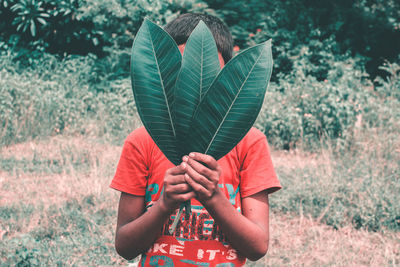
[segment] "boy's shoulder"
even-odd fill
[[[254,138],[258,139],[262,138],[266,138],[265,134],[261,131],[258,129],[254,127],[251,127],[251,128],[247,134],[246,135],[247,138]]]
[[[252,127],[242,140],[239,142],[238,146],[243,146],[248,147],[253,145],[261,140],[266,140],[266,137],[264,133],[258,129],[254,127]]]
[[[148,132],[144,126],[142,126],[132,131],[127,137],[125,141],[126,144],[133,144],[137,147],[143,147],[152,148],[155,144],[153,140]]]
[[[130,141],[129,142],[133,141],[137,141],[137,139],[144,139],[151,138],[149,134],[144,126],[140,126],[142,127],[137,128],[130,133],[126,139],[126,141]]]
[[[239,158],[243,158],[246,157],[247,153],[249,153],[249,151],[259,151],[257,150],[263,151],[268,150],[269,152],[268,143],[266,137],[264,133],[258,129],[254,127],[253,126],[241,141],[240,141],[234,149],[236,152]]]

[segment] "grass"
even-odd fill
[[[99,203],[93,195],[80,199],[73,199],[58,205],[52,205],[46,208],[40,205],[36,206],[21,204],[17,204],[6,209],[0,210],[5,229],[2,246],[2,261],[10,266],[26,263],[35,265],[36,262],[46,266],[63,265],[72,265],[85,266],[89,263],[95,266],[103,266],[116,265],[122,260],[113,252],[113,224],[109,222],[115,217],[115,211],[104,207],[105,203]],[[8,213],[16,213],[17,215],[9,216]],[[26,209],[32,213],[25,213]]]
[[[2,149],[1,154],[2,162],[14,162],[12,169],[9,165],[0,172],[1,182],[1,207],[0,211],[1,221],[1,254],[2,262],[13,265],[39,262],[44,265],[75,265],[82,266],[88,263],[98,266],[107,266],[111,264],[119,264],[121,260],[114,251],[113,238],[115,227],[116,210],[118,198],[118,194],[109,189],[108,185],[119,156],[120,148],[113,146],[89,142],[81,138],[68,138],[56,137],[49,140],[22,143]]]
[[[400,141],[396,136],[384,143],[375,141],[384,139],[378,135],[360,137],[366,142],[361,145],[354,144],[351,152],[339,153],[328,149],[315,153],[308,153],[300,151],[278,152],[274,162],[284,187],[273,207],[283,212],[294,212],[299,215],[309,214],[318,221],[323,222],[337,229],[348,226],[376,231],[388,229],[399,231],[400,227],[400,186],[399,180],[400,174]]]
[[[248,266],[359,266],[398,266],[400,263],[400,235],[397,233],[389,232],[384,234],[371,232],[364,230],[356,230],[351,227],[344,227],[336,230],[309,217],[284,215],[279,213],[271,215],[271,232],[270,247],[267,256],[255,263],[248,263]]]
[[[133,107],[129,79],[112,80],[102,79],[95,70],[96,60],[90,57],[67,58],[60,60],[48,55],[33,69],[20,68],[11,55],[0,55],[0,266],[58,265],[95,266],[126,266],[131,265],[116,254],[113,243],[119,194],[108,187],[114,173],[124,139],[130,130],[140,126],[140,121]],[[336,82],[318,83],[312,79],[295,74],[295,80],[285,80],[280,94],[270,90],[256,126],[269,131],[270,142],[280,148],[291,148],[290,151],[272,150],[273,162],[284,189],[271,196],[271,230],[270,249],[266,257],[256,262],[248,262],[247,266],[400,266],[400,172],[400,103],[397,92],[400,79],[396,70],[388,81],[380,81],[382,86],[374,88],[370,83],[364,84],[362,75],[347,68]],[[322,91],[335,93],[324,100],[334,105],[328,113],[342,122],[345,135],[334,139],[326,138],[319,144],[313,136],[318,132],[306,133],[321,121],[316,120],[320,106],[316,100]],[[329,97],[337,93],[352,92],[355,87],[359,95],[359,104]],[[361,106],[360,113],[348,121],[336,111]],[[304,108],[296,108],[297,99],[307,95]],[[302,146],[301,140],[313,142],[312,150]],[[300,88],[305,88],[315,95],[302,94]]]
[[[1,148],[0,156],[1,161],[0,178],[0,240],[1,262],[6,266],[53,265],[102,266],[128,266],[130,262],[125,261],[116,254],[113,243],[119,194],[108,188],[120,154],[121,147],[103,143],[97,139],[80,137],[57,136],[45,139],[26,142]],[[396,266],[400,264],[400,232],[383,224],[376,233],[363,228],[358,230],[349,222],[333,227],[326,224],[328,218],[337,216],[336,200],[329,205],[329,201],[337,192],[329,182],[337,171],[341,170],[332,159],[334,155],[328,151],[323,154],[285,153],[281,151],[272,151],[273,160],[285,189],[271,196],[271,232],[270,249],[266,257],[256,262],[248,262],[247,266],[285,266],[296,265],[313,266],[317,265],[340,266]],[[320,195],[321,200],[326,199],[328,203],[324,205],[306,201],[294,202],[299,195],[303,195],[302,199],[310,199],[314,196]],[[356,155],[352,160],[353,168],[358,168],[360,161]],[[359,202],[359,209],[369,209],[368,202]],[[347,182],[357,187],[358,179]],[[309,177],[310,173],[318,174],[311,181]],[[345,180],[339,179],[334,182],[337,186]],[[396,195],[387,196],[396,202]],[[351,211],[353,207],[342,207]],[[369,164],[377,159],[372,157]],[[392,206],[398,207],[393,201]],[[320,186],[319,191],[313,192]]]
[[[129,79],[124,79],[112,81],[100,80],[99,74],[94,71],[96,61],[91,57],[69,57],[59,60],[55,56],[47,55],[31,67],[26,68],[19,66],[13,59],[12,55],[4,55],[0,53],[0,146],[9,145],[34,139],[62,134],[80,135],[100,137],[107,141],[120,143],[130,129],[137,127],[139,121],[133,103],[133,98]]]

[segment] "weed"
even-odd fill
[[[91,82],[97,74],[93,72],[95,61],[93,57],[71,57],[60,61],[53,57],[48,55],[42,58],[35,69],[21,69],[13,63],[13,54],[0,55],[0,146],[8,145],[34,138],[41,138],[62,133],[69,134],[81,134],[102,137],[112,141],[122,142],[124,137],[134,128],[140,124],[138,117],[134,111],[133,98],[128,79],[92,84]]]
[[[395,149],[388,150],[388,146],[396,147],[396,139],[387,139],[388,145],[373,144],[377,136],[359,135],[354,150],[342,155],[342,160],[338,155],[339,151],[322,149],[317,153],[272,151],[272,157],[284,189],[271,196],[271,229],[270,252],[265,258],[255,263],[249,261],[248,266],[325,265],[370,265],[374,263],[389,265],[398,262],[399,256],[396,252],[397,226],[392,223],[398,221],[398,186],[396,182],[399,166]],[[125,266],[130,264],[117,255],[114,248],[114,238],[119,194],[108,188],[121,148],[99,143],[95,140],[59,136],[43,140],[18,144],[1,149],[1,157],[18,160],[42,162],[49,158],[58,159],[62,175],[39,172],[28,175],[22,172],[16,178],[16,171],[1,173],[5,179],[1,188],[2,204],[0,211],[0,257],[4,266],[13,266],[22,263],[56,266],[74,265],[81,266]],[[74,168],[74,163],[82,160],[87,158],[83,172]],[[364,229],[377,230],[376,234]],[[367,147],[361,142],[369,142]]]
[[[19,204],[21,205],[0,206],[0,214],[2,233],[3,236],[12,236],[17,233],[23,230],[24,226],[28,224],[34,215],[35,211],[35,207],[29,204],[27,205]]]
[[[363,228],[373,231],[384,231],[388,229],[400,231],[400,223],[398,219],[400,198],[398,193],[400,189],[399,179],[400,175],[400,154],[393,148],[400,147],[398,139],[393,136],[374,134],[370,131],[365,133],[356,140],[361,144],[354,144],[352,150],[346,152],[323,148],[316,154],[303,154],[299,151],[287,161],[283,162],[278,159],[276,161],[276,168],[284,189],[273,198],[271,206],[284,212],[294,212],[300,215],[309,215],[337,229],[350,225],[358,229]],[[308,157],[313,159],[314,163],[300,166],[296,162],[301,161]],[[375,141],[387,139],[381,143]]]

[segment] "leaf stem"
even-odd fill
[[[191,205],[190,201],[186,201],[186,202],[181,204],[180,208],[169,230],[169,233],[172,234],[175,230],[178,223],[182,215],[183,211],[184,208],[187,216],[191,214]]]

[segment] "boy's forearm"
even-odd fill
[[[162,203],[163,202],[159,200],[147,211],[135,220],[124,225],[119,228],[116,234],[116,238],[115,243],[117,252],[126,259],[132,259],[149,249],[159,235],[162,228],[165,222],[169,217],[171,213]]]
[[[235,209],[221,191],[218,191],[210,200],[205,203],[203,203],[205,207],[227,237],[231,245],[247,258],[254,261],[257,260],[266,254],[268,247],[269,235],[268,230],[253,222],[247,218]]]

